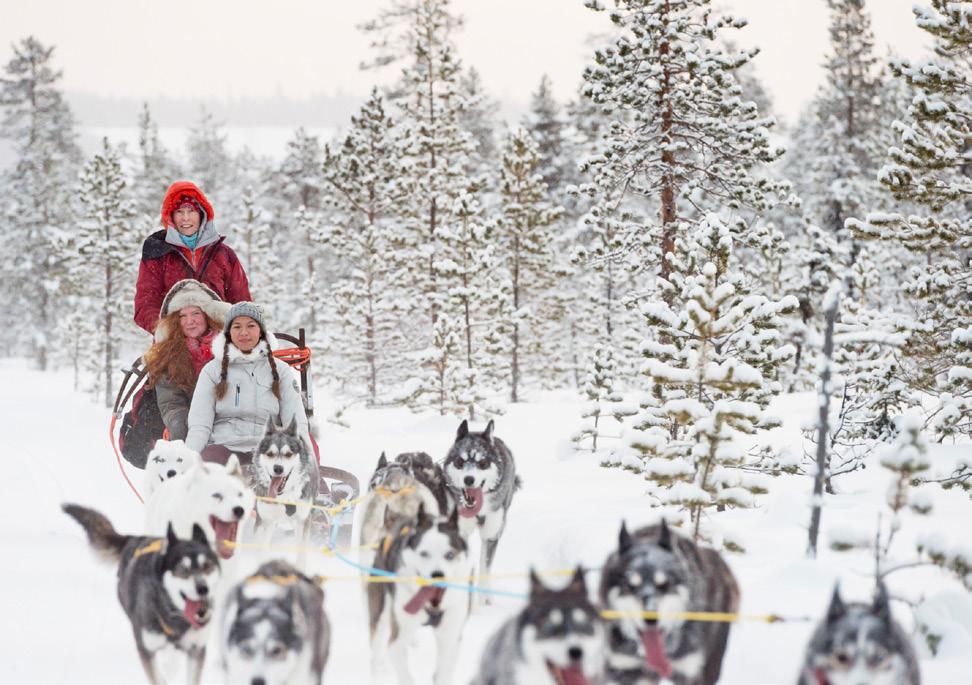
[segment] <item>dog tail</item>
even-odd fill
[[[120,561],[122,552],[128,541],[128,536],[119,534],[105,516],[94,510],[74,504],[63,504],[62,509],[79,523],[85,529],[91,545],[98,554],[109,561],[116,562]]]

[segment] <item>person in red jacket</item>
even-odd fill
[[[136,288],[134,307],[134,321],[145,330],[152,334],[158,322],[163,298],[175,283],[187,278],[197,280],[210,287],[220,299],[230,304],[251,300],[247,278],[236,254],[224,243],[225,237],[216,233],[213,207],[200,189],[193,183],[179,180],[170,186],[162,203],[161,216],[162,229],[152,234],[144,241]]]

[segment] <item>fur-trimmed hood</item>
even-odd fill
[[[222,362],[224,350],[228,350],[229,363],[246,362],[254,362],[269,355],[271,350],[278,348],[278,340],[268,331],[266,340],[260,340],[252,351],[247,353],[243,352],[233,344],[226,345],[226,334],[220,332],[213,338],[212,345],[213,360],[218,364]]]
[[[156,327],[154,334],[155,343],[168,339],[170,332],[165,318],[171,313],[188,306],[194,306],[198,307],[221,328],[231,305],[222,301],[214,291],[203,283],[193,279],[183,279],[172,286],[163,300],[159,315],[160,322]]]

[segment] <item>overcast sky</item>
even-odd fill
[[[363,95],[379,77],[357,67],[369,54],[367,39],[355,26],[375,15],[381,0],[277,0],[0,0],[0,61],[7,63],[10,43],[30,33],[56,48],[56,63],[64,71],[64,88],[117,96],[227,97],[281,93],[298,97],[338,90]],[[583,8],[583,0],[453,0],[454,8],[466,18],[465,29],[455,38],[462,61],[479,69],[488,90],[496,97],[515,103],[525,103],[544,72],[550,75],[560,99],[572,98],[590,53],[588,38],[607,29],[606,16]],[[774,98],[780,115],[792,120],[820,83],[827,42],[827,9],[824,0],[722,0],[721,5],[751,20],[749,27],[737,33],[736,44],[762,48],[756,67]],[[880,53],[892,48],[903,57],[919,56],[925,52],[925,40],[914,24],[911,8],[917,0],[868,0]]]

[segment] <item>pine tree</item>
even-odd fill
[[[470,157],[470,161],[465,171],[472,179],[487,173],[487,169],[495,165],[498,157],[498,147],[495,133],[499,127],[497,115],[500,108],[500,104],[486,93],[478,71],[473,66],[460,76],[459,90],[465,102],[459,118],[461,128],[471,135],[475,148]]]
[[[541,321],[549,320],[553,312],[545,309],[549,295],[562,284],[557,282],[552,251],[553,228],[562,210],[548,201],[548,189],[538,172],[540,159],[537,145],[525,129],[519,129],[510,136],[503,150],[500,184],[502,213],[498,242],[508,279],[507,296],[511,307],[509,379],[510,401],[519,402],[524,369],[537,371],[546,363],[549,347],[538,334]]]
[[[135,200],[138,214],[148,227],[157,224],[157,215],[168,186],[181,176],[177,166],[159,140],[157,123],[152,117],[148,104],[144,103],[137,122],[139,132],[138,147],[138,155],[132,180],[132,194]]]
[[[395,221],[398,209],[409,197],[410,191],[403,157],[407,141],[393,119],[386,111],[384,100],[374,88],[370,97],[353,118],[348,133],[338,148],[324,147],[323,175],[327,201],[336,211],[335,222],[325,234],[327,245],[346,269],[333,288],[333,297],[340,328],[336,349],[347,351],[346,382],[366,386],[368,403],[373,405],[388,397],[388,390],[401,380],[401,371],[405,366],[407,310],[400,285],[407,263],[401,259],[410,238]]]
[[[544,74],[536,91],[531,94],[530,110],[524,119],[523,125],[537,143],[538,165],[537,171],[541,176],[543,182],[551,192],[558,195],[563,192],[574,175],[569,167],[572,161],[565,156],[567,144],[565,137],[566,121],[561,114],[560,107],[554,98],[550,78]]]
[[[612,348],[608,346],[596,345],[591,356],[590,364],[582,391],[588,402],[581,416],[586,420],[572,439],[578,449],[589,449],[592,454],[601,454],[601,463],[605,465],[614,465],[614,452],[605,449],[604,440],[620,438],[622,419],[633,412],[623,404],[623,397],[617,388],[615,376],[615,364]],[[609,424],[608,420],[613,420],[613,424]]]
[[[239,223],[233,225],[234,241],[237,252],[248,278],[252,298],[264,307],[273,322],[280,321],[283,297],[283,291],[286,280],[280,257],[281,246],[273,241],[271,229],[265,210],[258,202],[257,195],[252,186],[246,186],[241,197],[242,213]]]
[[[15,158],[14,166],[4,174],[5,201],[3,217],[8,240],[18,247],[0,269],[0,289],[7,297],[5,310],[17,313],[17,318],[4,322],[0,337],[8,349],[13,342],[32,341],[34,356],[40,369],[48,368],[50,337],[59,315],[57,304],[60,279],[64,274],[63,243],[70,234],[71,207],[70,198],[80,160],[72,114],[57,85],[62,75],[52,65],[53,47],[46,47],[31,35],[13,46],[13,54],[0,81],[0,104],[3,108],[0,136],[11,141]],[[28,302],[32,305],[24,308],[13,304]]]
[[[295,210],[302,206],[310,210],[319,210],[322,206],[324,181],[322,177],[323,147],[318,137],[308,134],[302,126],[295,131],[294,138],[287,142],[285,158],[280,166],[280,174],[283,180],[282,195],[289,203],[290,209]]]
[[[897,200],[914,208],[915,213],[871,212],[865,221],[848,220],[847,225],[862,238],[881,240],[906,247],[918,257],[900,283],[910,300],[915,327],[903,352],[908,365],[904,375],[912,388],[940,398],[933,427],[939,436],[972,433],[972,356],[968,350],[972,323],[972,270],[964,254],[972,244],[972,221],[969,217],[969,197],[972,193],[967,157],[972,104],[972,75],[968,58],[972,39],[967,10],[962,4],[933,0],[930,7],[915,7],[916,23],[934,39],[935,59],[922,63],[892,62],[891,71],[914,89],[914,97],[907,118],[892,124],[899,141],[889,149],[890,161],[879,171],[879,179]]]
[[[665,502],[689,509],[697,540],[705,508],[753,505],[753,495],[764,491],[765,483],[746,471],[758,470],[760,465],[735,439],[773,424],[764,414],[771,398],[783,390],[775,376],[794,351],[782,341],[780,315],[796,309],[797,301],[791,295],[776,302],[753,292],[752,283],[735,268],[732,232],[716,215],[707,216],[689,240],[678,239],[682,259],[675,255],[672,272],[681,308],[676,311],[663,302],[642,303],[643,312],[658,332],[656,340],[645,342],[645,367],[652,393],[662,401],[651,411],[652,424],[645,427],[643,439],[633,445],[645,456],[644,476],[669,488]]]
[[[188,159],[188,171],[192,179],[211,199],[215,207],[230,207],[232,190],[234,183],[234,169],[231,156],[228,150],[226,136],[222,130],[223,124],[215,120],[214,116],[203,107],[198,120],[189,130],[186,142],[186,151]]]
[[[76,290],[76,302],[90,320],[97,323],[96,347],[88,352],[97,356],[101,379],[96,386],[103,391],[106,408],[112,405],[113,376],[119,340],[125,327],[127,305],[133,295],[138,237],[133,224],[134,211],[117,150],[111,147],[106,137],[102,149],[85,166],[80,178],[79,193],[80,215],[71,249],[77,253],[71,264],[71,280]]]

